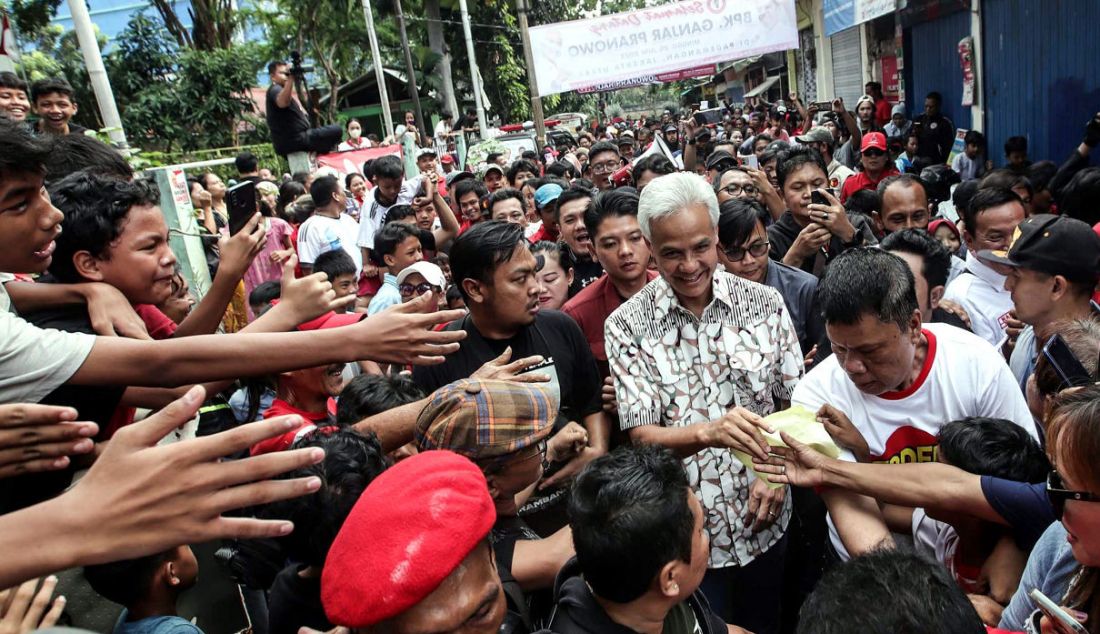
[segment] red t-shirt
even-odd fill
[[[877,179],[873,179],[868,175],[866,171],[861,171],[850,177],[846,180],[842,189],[839,200],[842,204],[855,192],[861,190],[875,190],[881,180],[894,175],[898,175],[899,171],[890,162]]]
[[[530,236],[529,241],[533,244],[540,241],[547,241],[556,242],[558,238],[557,232],[552,232],[547,226],[545,221],[536,232]]]
[[[880,128],[890,121],[892,116],[892,105],[884,98],[875,101],[875,121]]]
[[[311,431],[318,430],[326,431],[335,429],[333,423],[332,415],[335,411],[335,401],[329,398],[326,412],[307,412],[294,407],[283,400],[276,398],[264,413],[265,419],[286,415],[297,415],[306,420],[302,425],[281,435],[266,439],[253,446],[250,450],[250,455],[257,455],[289,449],[295,441]]]
[[[135,311],[143,321],[151,338],[155,340],[164,340],[172,337],[179,326],[155,306],[146,304],[139,304],[134,306]]]
[[[583,289],[565,303],[561,310],[575,320],[580,327],[597,361],[606,363],[608,359],[605,348],[604,324],[608,316],[624,302],[608,276],[605,274]],[[659,275],[656,271],[646,270],[647,284]]]

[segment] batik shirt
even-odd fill
[[[782,298],[776,290],[718,271],[712,280],[713,298],[699,319],[681,305],[666,280],[658,278],[612,313],[605,325],[606,348],[618,401],[620,424],[624,430],[644,425],[683,426],[717,420],[733,407],[741,406],[762,416],[774,412],[776,400],[789,401],[803,370],[798,338]],[[790,516],[790,496],[786,497],[782,512],[773,525],[755,535],[744,521],[753,477],[729,449],[707,448],[683,460],[691,485],[701,502],[710,539],[710,568],[743,566],[765,552],[783,536]]]

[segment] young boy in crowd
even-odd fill
[[[255,217],[243,230],[222,244],[220,262],[210,290],[182,323],[175,324],[156,308],[171,296],[176,260],[169,243],[169,232],[159,205],[160,193],[155,184],[143,179],[127,182],[98,175],[86,170],[71,175],[51,188],[52,202],[63,212],[62,233],[56,238],[56,247],[49,272],[61,283],[103,282],[116,288],[131,302],[154,339],[214,333],[220,323],[237,285],[264,243],[265,230]]]
[[[408,266],[423,259],[420,231],[413,226],[399,222],[391,222],[386,224],[375,238],[374,247],[371,256],[377,266],[384,267],[386,271],[382,286],[369,304],[368,314],[373,315],[391,306],[402,303],[397,281],[397,275]]]
[[[955,156],[951,166],[954,171],[959,174],[961,181],[973,180],[981,177],[985,171],[983,161],[985,142],[984,135],[977,131],[971,130],[964,135],[964,152]]]
[[[269,408],[264,413],[264,418],[271,418],[291,414],[300,416],[303,420],[301,425],[281,435],[262,441],[251,448],[251,456],[289,449],[293,443],[314,430],[334,428],[336,407],[334,398],[341,393],[345,382],[343,375],[346,363],[335,363],[280,373],[277,380],[276,397]],[[343,314],[329,313],[321,317],[301,325],[297,328],[303,331],[336,328],[354,323],[363,318],[361,314]]]
[[[355,262],[342,249],[325,252],[319,255],[314,263],[313,271],[317,273],[324,273],[334,289],[337,299],[356,296],[357,288],[357,273]],[[338,313],[347,312],[351,305],[345,305],[334,311]]]
[[[260,514],[267,519],[285,519],[294,522],[295,530],[281,542],[286,554],[292,563],[277,574],[268,594],[268,634],[297,634],[301,626],[328,632],[333,627],[326,617],[321,600],[321,572],[330,547],[350,511],[368,485],[390,465],[373,433],[364,434],[348,429],[325,434],[311,434],[296,443],[294,448],[319,448],[325,451],[324,461],[298,470],[286,477],[320,477],[321,488],[311,496],[266,507]]]
[[[3,70],[0,74],[0,114],[15,122],[24,122],[30,109],[30,102],[27,95],[28,89],[27,83],[14,73]]]
[[[1004,147],[1006,163],[1006,167],[1018,174],[1024,174],[1030,165],[1028,157],[1028,142],[1026,137],[1022,136],[1011,136],[1006,141]]]
[[[70,134],[84,134],[88,129],[70,122],[78,109],[72,86],[64,78],[50,78],[37,81],[31,86],[31,99],[34,111],[38,117],[38,121],[35,126],[35,131],[41,134],[65,135]]]
[[[406,374],[376,375],[363,374],[350,380],[340,394],[337,406],[337,424],[341,426],[351,426],[364,419],[419,400],[425,397],[424,391]],[[387,454],[396,462],[417,453],[415,442],[411,442]]]
[[[114,634],[202,634],[201,630],[190,622],[178,616],[176,607],[179,596],[196,582],[199,564],[189,546],[182,545],[151,556],[85,567],[84,576],[93,589],[103,597],[125,607],[114,628]]]

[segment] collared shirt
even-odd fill
[[[815,298],[815,293],[818,281],[813,275],[780,262],[768,262],[768,267],[764,284],[779,291],[785,302],[797,334],[803,355],[808,353],[814,345],[820,342],[824,335],[824,320]]]
[[[376,295],[372,298],[368,306],[368,315],[373,315],[391,306],[402,303],[401,295],[397,283],[397,276],[386,272],[383,279],[383,284]]]
[[[591,284],[565,303],[561,310],[577,322],[590,346],[597,362],[606,363],[608,358],[605,349],[604,326],[606,318],[623,303],[623,299],[606,273],[595,282]],[[656,271],[646,270],[647,283],[659,276]]]
[[[1004,289],[1005,276],[1001,275],[988,266],[968,250],[966,258],[966,270],[948,284],[943,299],[951,300],[962,306],[971,319],[972,331],[996,347],[1000,347],[1005,340],[1008,314],[1014,307],[1010,292]]]
[[[781,296],[777,291],[718,270],[712,279],[713,299],[699,318],[681,305],[670,285],[662,278],[655,279],[611,314],[605,325],[606,349],[614,382],[622,429],[647,425],[682,427],[720,419],[730,408],[741,406],[762,416],[774,412],[776,400],[789,400],[804,369],[796,334]],[[754,478],[729,449],[707,448],[684,459],[691,487],[700,497],[710,538],[710,568],[743,566],[766,551],[783,536],[790,516],[790,496],[786,498],[782,512],[774,525],[754,535],[743,519],[748,506],[749,487]]]

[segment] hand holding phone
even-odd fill
[[[1076,634],[1088,634],[1088,630],[1075,618],[1064,609],[1055,603],[1036,588],[1030,591],[1029,595],[1035,602],[1037,606],[1050,620],[1054,622],[1064,630]]]
[[[230,236],[237,234],[259,210],[259,202],[255,182],[251,180],[244,180],[226,191],[226,202],[229,219],[228,226]]]

